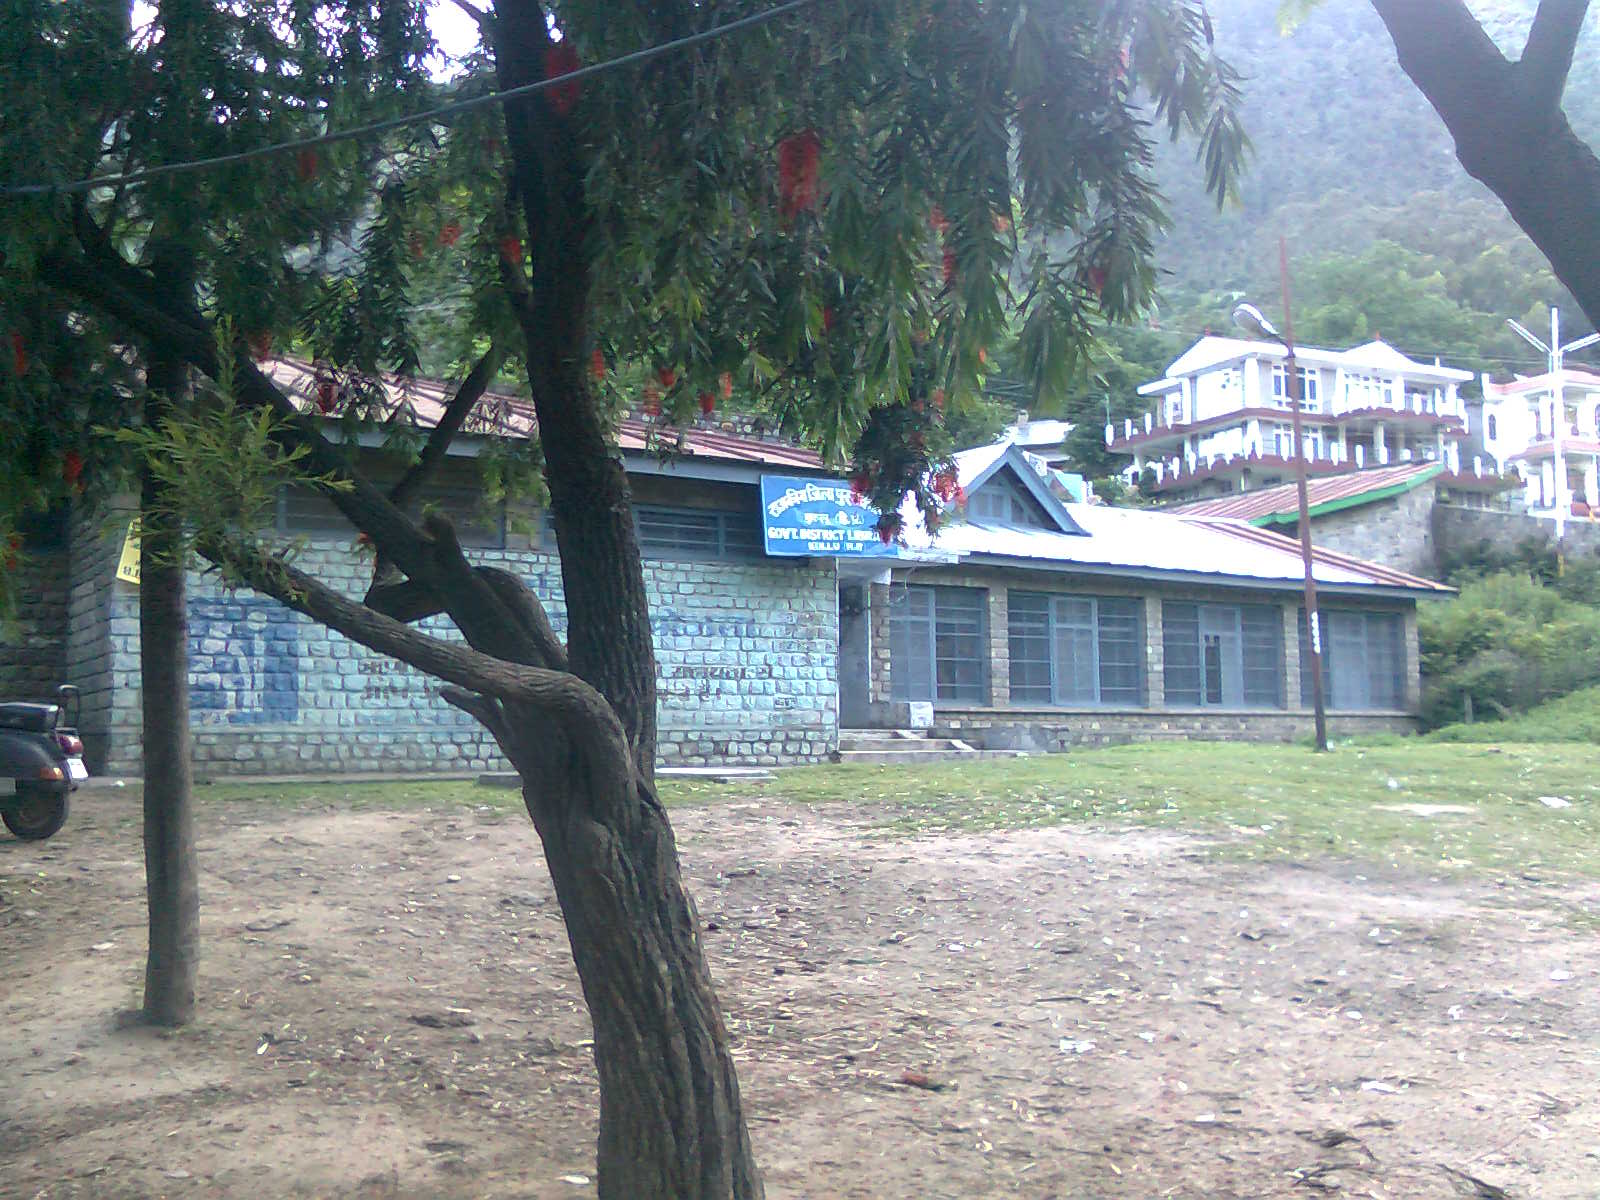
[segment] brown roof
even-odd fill
[[[1308,479],[1308,505],[1313,508],[1330,502],[1355,498],[1370,493],[1414,486],[1442,470],[1441,464],[1434,462],[1409,462]],[[1237,494],[1170,506],[1164,509],[1175,514],[1228,517],[1247,520],[1298,510],[1297,485],[1290,483]]]
[[[1313,562],[1344,570],[1361,572],[1380,585],[1447,593],[1455,591],[1449,586],[1366,560],[1357,558],[1313,545]],[[1297,539],[1259,528],[1239,519],[1193,516],[1185,518],[1191,523],[1278,550],[1298,554],[1300,547]]]
[[[822,470],[824,463],[814,451],[774,438],[764,437],[731,421],[716,423],[702,419],[690,425],[672,425],[662,418],[652,419],[632,413],[618,422],[617,445],[622,451],[643,454],[680,454],[695,459],[807,470]],[[418,428],[433,428],[445,413],[457,385],[449,381],[384,375],[376,381],[384,389],[384,406],[392,413],[409,407],[410,417]],[[463,426],[466,432],[479,436],[525,438],[536,432],[535,412],[529,399],[504,392],[487,392]],[[322,376],[314,365],[299,359],[275,358],[264,361],[260,368],[306,412],[315,409]]]

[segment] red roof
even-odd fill
[[[1308,479],[1308,508],[1314,512],[1324,506],[1352,507],[1412,488],[1433,478],[1448,486],[1499,490],[1513,485],[1513,479],[1491,474],[1448,473],[1439,462],[1408,462]],[[1182,515],[1227,517],[1257,522],[1298,512],[1297,485],[1290,483],[1258,490],[1169,506],[1163,510]]]
[[[681,455],[691,458],[806,470],[821,470],[824,465],[819,455],[808,449],[739,428],[734,422],[715,423],[704,419],[681,426],[631,413],[618,423],[617,444],[625,453]],[[384,375],[375,381],[384,391],[383,407],[390,413],[409,410],[410,420],[421,429],[433,428],[444,414],[457,386],[454,382]],[[486,392],[463,427],[466,433],[480,436],[525,438],[537,431],[534,410],[529,399],[504,392]],[[261,363],[262,371],[304,411],[315,410],[322,377],[314,365],[298,359],[276,358]]]
[[[1442,471],[1441,464],[1434,462],[1409,462],[1308,479],[1308,506],[1314,508],[1323,504],[1399,487],[1411,487]],[[1297,484],[1290,483],[1237,494],[1170,506],[1163,510],[1183,515],[1215,516],[1251,520],[1287,511],[1298,511]]]

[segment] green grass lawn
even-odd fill
[[[1324,756],[1306,746],[1184,742],[1127,746],[1021,759],[890,767],[822,766],[779,770],[772,782],[727,784],[664,780],[661,795],[672,806],[767,798],[805,805],[851,805],[888,836],[1045,826],[1068,822],[1131,823],[1179,828],[1219,837],[1218,853],[1251,858],[1351,858],[1425,871],[1600,875],[1600,749],[1573,743],[1481,745],[1398,740],[1367,744],[1341,744]],[[231,783],[200,787],[200,804],[248,801],[300,808],[521,808],[520,793],[459,782],[412,782],[296,784]],[[1406,807],[1441,805],[1471,810],[1427,815]],[[1540,797],[1568,802],[1566,807],[1548,807]]]

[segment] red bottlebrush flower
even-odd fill
[[[454,246],[461,236],[463,231],[461,224],[455,221],[449,221],[442,225],[439,231],[438,238],[439,244],[446,247]]]
[[[719,377],[719,384],[722,397],[725,401],[731,399],[733,392],[733,378],[730,372],[723,372]]]
[[[863,470],[853,475],[850,481],[852,490],[856,495],[864,497],[870,493],[872,486],[872,476]]]
[[[880,540],[886,545],[892,542],[902,529],[902,519],[898,513],[887,513],[880,516],[877,525],[877,530]]]
[[[799,212],[816,210],[819,191],[820,137],[813,129],[806,129],[782,139],[778,144],[780,210],[784,221],[790,220]]]
[[[931,228],[938,234],[942,236],[949,229],[949,222],[940,205],[935,204],[930,211],[929,223]]]
[[[924,524],[925,528],[930,535],[937,532],[940,524],[940,518],[938,512],[929,512],[924,514]]]
[[[649,417],[653,418],[659,415],[661,411],[661,392],[655,383],[646,383],[643,392],[643,412]]]
[[[603,353],[599,348],[595,348],[591,354],[590,372],[593,379],[596,383],[603,382],[607,371],[606,361]]]
[[[980,348],[977,354],[978,361],[980,366],[986,366],[988,361],[988,357],[986,349]]]
[[[319,168],[319,159],[316,150],[308,147],[295,152],[295,167],[297,176],[301,182],[308,182],[317,176]]]
[[[967,493],[963,486],[957,484],[954,489],[953,496],[954,502],[958,507],[965,506],[967,499]]]
[[[953,283],[957,272],[957,260],[955,252],[949,248],[945,248],[942,255],[942,273],[944,284],[949,285]]]
[[[498,243],[500,253],[502,257],[509,265],[520,266],[523,259],[523,246],[521,238],[515,235],[506,235]]]
[[[994,218],[994,228],[997,233],[1004,234],[1010,232],[1012,225],[1012,221],[1010,216],[1002,214],[996,214]]]
[[[825,306],[822,310],[822,326],[824,333],[828,333],[832,331],[835,321],[835,317],[834,310],[830,307]]]
[[[910,412],[917,414],[921,414],[924,410],[924,402],[920,399],[914,399],[909,404]]]
[[[581,62],[569,39],[564,39],[548,47],[545,56],[545,76],[547,80],[560,78],[580,69]],[[551,107],[562,116],[568,115],[576,105],[581,92],[581,81],[573,81],[548,88],[543,93]]]
[[[946,398],[945,390],[942,388],[935,388],[931,395],[931,399],[934,407],[941,412],[944,410]]]
[[[270,331],[258,331],[247,336],[247,340],[254,358],[259,361],[267,358],[272,354],[273,339]]]
[[[412,257],[416,259],[422,258],[426,251],[425,241],[421,233],[414,231],[408,235],[408,249]]]
[[[333,411],[335,399],[335,388],[333,382],[329,380],[323,380],[318,383],[316,398],[317,407],[325,415]]]
[[[68,450],[64,457],[62,473],[64,481],[70,486],[77,485],[82,475],[84,464],[81,455],[75,450]]]
[[[699,405],[701,413],[708,416],[714,413],[716,405],[715,397],[710,391],[701,391],[698,396]]]
[[[1087,280],[1090,287],[1097,299],[1102,296],[1107,277],[1106,269],[1100,266],[1095,266],[1090,268],[1087,274]]]
[[[669,366],[662,366],[657,369],[657,378],[660,384],[663,389],[669,389],[674,386],[676,379],[675,370]]]
[[[26,344],[23,334],[18,331],[12,331],[9,338],[12,351],[14,372],[19,377],[27,373],[29,362]]]

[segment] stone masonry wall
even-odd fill
[[[1526,514],[1439,504],[1433,508],[1431,516],[1432,541],[1440,558],[1445,559],[1487,543],[1492,549],[1510,553],[1529,541],[1554,543],[1555,521]],[[1565,539],[1567,552],[1588,555],[1600,554],[1600,521],[1575,519],[1566,523]]]
[[[1435,565],[1431,512],[1435,509],[1437,489],[1429,482],[1393,497],[1312,518],[1312,540],[1319,547],[1424,577],[1431,576]],[[1289,536],[1296,536],[1296,526],[1292,524],[1273,527]]]
[[[436,697],[436,680],[367,650],[256,593],[222,591],[210,577],[190,576],[191,702],[197,775],[208,776],[344,771],[429,772],[505,769],[496,747],[481,725]],[[684,560],[646,560],[658,665],[660,758],[664,765],[824,761],[837,746],[837,591],[832,565]],[[138,638],[135,588],[110,582],[109,657],[116,702],[107,715],[105,770],[138,772]],[[556,630],[566,628],[558,565],[552,555],[533,551],[477,551],[474,560],[505,565],[529,581],[544,599]],[[370,567],[343,542],[318,542],[302,552],[296,563],[333,586],[358,595],[370,577]],[[446,625],[437,619],[421,627],[445,635]],[[122,613],[133,600],[131,627]]]
[[[26,546],[14,569],[19,573],[16,581],[17,609],[9,619],[0,624],[0,700],[22,700],[45,701],[53,698],[55,686],[66,681],[66,641],[70,572],[69,556],[65,546]]]

